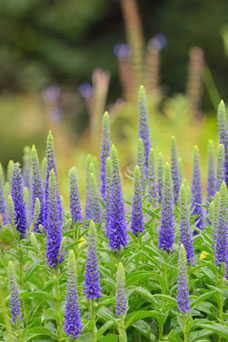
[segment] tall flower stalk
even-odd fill
[[[7,218],[6,207],[5,198],[4,181],[4,172],[1,163],[0,164],[0,221],[2,221],[4,225],[5,224],[7,223]]]
[[[110,157],[108,157],[106,161],[106,176],[105,174],[106,180],[105,198],[104,203],[105,201],[105,220],[106,234],[108,237],[109,233],[109,229],[110,213],[111,193],[112,175],[112,162]]]
[[[178,307],[181,313],[182,313],[183,327],[184,338],[184,342],[189,342],[189,332],[187,327],[188,319],[189,321],[189,316],[188,312],[190,311],[189,300],[189,291],[188,287],[187,270],[187,263],[186,252],[183,244],[180,245],[179,254],[179,269],[178,284],[177,297]]]
[[[225,152],[224,145],[222,144],[220,144],[218,148],[217,165],[216,181],[215,186],[215,190],[216,192],[220,190],[221,185],[224,180],[225,182]]]
[[[144,146],[145,154],[145,159],[146,175],[147,173],[149,162],[149,156],[151,145],[150,137],[149,132],[148,119],[146,103],[146,99],[145,90],[143,86],[140,86],[139,89],[138,101],[139,111],[139,131],[138,133],[140,138],[142,138]]]
[[[171,138],[170,150],[171,158],[171,170],[173,185],[173,193],[174,203],[177,203],[179,197],[180,185],[180,178],[178,164],[176,141],[176,140],[174,136]]]
[[[156,203],[157,198],[156,181],[155,161],[155,156],[154,151],[151,147],[149,158],[149,162],[148,177],[148,200],[153,203],[154,206]]]
[[[218,128],[220,137],[220,144],[223,144],[225,149],[225,180],[227,187],[228,185],[228,132],[227,127],[226,110],[225,105],[223,100],[222,99],[218,106],[217,115]]]
[[[161,203],[162,203],[163,184],[164,176],[164,158],[162,153],[160,153],[158,154],[157,167],[157,186],[158,202]]]
[[[49,266],[54,267],[59,263],[59,255],[62,237],[62,220],[61,209],[59,206],[58,195],[58,191],[56,179],[54,170],[52,169],[50,173],[49,179],[48,194],[46,205],[47,213],[47,220],[46,224],[47,232],[47,243],[46,250],[47,262]],[[64,259],[62,258],[60,262]]]
[[[102,138],[101,151],[100,158],[101,162],[100,177],[101,182],[100,187],[102,199],[104,200],[106,189],[106,181],[105,177],[106,173],[105,171],[106,167],[106,159],[109,157],[110,153],[111,144],[110,137],[110,131],[109,116],[108,112],[105,112],[103,117],[102,124]]]
[[[90,174],[90,183],[91,201],[91,214],[92,218],[96,224],[101,222],[102,218],[101,207],[98,189],[97,182],[95,175],[92,171]]]
[[[208,143],[208,149],[207,156],[208,160],[207,175],[207,201],[210,202],[210,201],[213,197],[216,191],[215,188],[215,161],[214,142],[211,140],[209,140]]]
[[[196,217],[195,218],[196,227],[197,227],[202,230],[204,225],[203,220],[203,215],[202,200],[203,202],[202,195],[202,184],[201,180],[200,163],[200,159],[199,150],[197,146],[194,147],[193,158],[193,163],[192,184],[191,190],[192,196],[192,205],[191,203],[192,215]],[[193,233],[196,234],[196,232]]]
[[[78,189],[77,178],[77,174],[76,167],[72,167],[69,172],[70,193],[70,211],[73,223],[81,222],[82,218],[81,211],[80,197]]]
[[[111,150],[112,172],[111,194],[109,224],[109,235],[108,233],[109,241],[109,246],[113,249],[117,251],[122,247],[125,247],[127,244],[127,225],[125,211],[123,196],[122,185],[120,174],[118,153],[114,145],[112,145]]]
[[[193,246],[192,233],[190,227],[190,218],[189,205],[186,188],[185,188],[184,184],[182,184],[180,190],[180,200],[179,198],[180,204],[180,231],[179,244],[184,246],[186,251],[188,264],[194,264],[195,260],[194,259],[194,253]]]
[[[137,144],[137,159],[136,161],[138,166],[140,170],[141,180],[141,186],[143,192],[145,190],[146,180],[146,170],[145,157],[144,144],[142,139],[140,138],[139,137]]]
[[[26,237],[27,233],[27,226],[26,207],[24,197],[23,184],[21,171],[20,167],[18,163],[15,163],[13,167],[12,178],[11,195],[14,203],[15,219],[15,224],[16,228],[20,234],[20,238],[22,239]]]
[[[44,193],[42,185],[42,180],[40,175],[39,162],[38,155],[35,147],[33,144],[31,151],[31,156],[32,176],[32,195],[31,216],[31,222],[34,218],[35,208],[35,203],[37,198],[39,199],[40,205],[40,213],[38,218],[34,226],[34,232],[39,232],[39,224],[44,225],[44,212],[45,208],[43,207],[45,206],[44,199]]]
[[[158,247],[161,248],[166,252],[171,251],[173,247],[174,241],[174,226],[173,203],[173,190],[171,172],[170,168],[168,163],[166,163],[164,171],[164,175],[163,194],[162,203],[161,222],[159,230],[159,238]]]
[[[93,221],[91,221],[88,232],[89,244],[87,255],[87,260],[85,268],[85,291],[86,298],[90,299],[90,306],[92,318],[93,325],[92,332],[92,338],[93,342],[97,341],[96,315],[95,304],[95,299],[96,299],[102,296],[100,285],[100,276],[98,266],[97,245],[96,240],[97,238],[96,233],[96,229]]]
[[[125,315],[127,311],[127,303],[125,289],[125,273],[124,268],[122,263],[119,263],[116,278],[117,278],[116,293],[116,312],[119,317],[119,341],[122,342],[127,342],[127,336],[125,328],[125,322],[124,324]]]
[[[142,198],[141,179],[141,175],[139,166],[136,166],[134,172],[134,193],[132,202],[131,223],[131,229],[134,235],[136,235],[139,233],[144,231],[143,213],[142,202]]]
[[[71,250],[68,257],[68,276],[67,289],[66,304],[64,320],[64,329],[67,335],[70,336],[75,339],[79,336],[82,330],[82,324],[80,316],[78,300],[77,292],[76,269],[76,262],[74,252]]]

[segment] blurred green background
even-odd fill
[[[9,159],[22,160],[23,146],[35,143],[42,157],[44,153],[46,135],[50,127],[54,132],[59,162],[59,166],[66,170],[74,163],[84,164],[85,154],[92,149],[93,154],[99,151],[99,141],[100,119],[104,110],[109,109],[113,128],[112,139],[119,148],[125,168],[134,163],[137,135],[137,94],[135,90],[131,92],[132,97],[125,94],[134,82],[134,89],[146,80],[147,74],[152,70],[156,85],[147,91],[148,105],[152,143],[157,151],[162,150],[168,157],[170,136],[176,135],[186,166],[186,172],[190,174],[191,152],[194,144],[199,144],[202,149],[204,162],[207,139],[217,137],[215,119],[216,107],[220,98],[227,100],[228,8],[228,1],[200,0],[185,1],[177,0],[82,0],[1,0],[0,5],[0,130],[1,141],[0,158],[5,167]],[[116,43],[128,42],[131,52],[117,57],[113,52]],[[164,46],[153,46],[152,51],[149,41],[158,35],[163,39]],[[201,47],[191,65],[189,53],[193,46]],[[144,79],[136,73],[144,67]],[[190,106],[195,100],[194,109]],[[103,69],[94,72],[98,67]]]

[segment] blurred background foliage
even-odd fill
[[[194,144],[199,144],[202,150],[202,160],[206,160],[206,144],[208,139],[216,137],[215,118],[216,107],[220,98],[227,100],[228,10],[228,1],[194,0],[188,2],[179,0],[82,0],[1,0],[0,5],[0,125],[1,145],[0,158],[5,167],[9,159],[22,160],[23,145],[35,144],[43,157],[47,131],[51,128],[55,136],[59,165],[63,172],[65,181],[67,169],[75,163],[81,165],[84,173],[85,155],[89,150],[98,155],[99,150],[100,120],[104,110],[108,109],[111,115],[112,131],[112,140],[119,148],[125,170],[135,163],[135,155],[137,140],[137,88],[140,83],[145,83],[147,92],[148,108],[152,143],[158,153],[161,149],[168,159],[170,137],[175,134],[179,145],[179,153],[184,158],[186,173],[190,175],[191,155]],[[115,45],[124,42],[129,45]]]

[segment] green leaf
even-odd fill
[[[112,320],[109,321],[102,325],[102,327],[98,330],[97,334],[97,338],[98,338],[105,333],[105,331],[109,329],[114,324]]]
[[[193,308],[197,305],[204,301],[206,299],[210,297],[217,292],[215,291],[212,291],[205,293],[200,296],[191,302],[190,301],[190,306]]]
[[[118,336],[113,334],[108,334],[110,335],[107,335],[103,337],[102,337],[98,340],[101,342],[117,342],[118,340]]]
[[[142,319],[150,317],[155,317],[157,318],[159,314],[162,318],[163,315],[158,312],[154,311],[137,311],[132,313],[131,313],[126,316],[125,321],[125,325],[126,329],[130,326],[135,322]]]
[[[153,307],[157,307],[158,304],[156,300],[152,294],[147,290],[141,287],[136,287],[134,291],[135,292],[137,292],[143,296],[155,306]]]
[[[135,283],[142,282],[142,281],[151,277],[152,277],[152,272],[140,271],[136,271],[126,275],[126,287],[131,286],[129,285],[134,285]]]
[[[25,342],[29,342],[35,340],[33,339],[38,339],[44,337],[42,336],[51,337],[57,339],[58,339],[58,335],[56,334],[55,334],[48,329],[41,326],[37,327],[31,328],[27,330],[26,330],[23,336],[23,341]]]
[[[209,330],[214,333],[218,334],[218,335],[227,339],[228,339],[228,326],[223,324],[213,323],[209,324],[199,324],[198,327],[201,327]]]
[[[44,299],[48,299],[53,301],[54,299],[54,297],[50,294],[46,292],[38,291],[36,292],[24,292],[20,294],[20,298],[22,299],[27,298],[35,298]]]
[[[155,294],[152,296],[160,298],[165,300],[173,306],[176,306],[177,304],[177,303],[176,299],[168,295],[162,294]]]
[[[155,341],[156,337],[155,336],[151,331],[151,329],[150,325],[146,322],[142,320],[138,320],[140,321],[137,321],[133,324],[132,325],[133,327],[148,339],[150,340],[148,341]]]

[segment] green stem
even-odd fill
[[[189,331],[187,329],[188,318],[186,314],[183,314],[183,328],[184,338],[184,342],[189,342]]]
[[[168,280],[167,269],[167,265],[168,259],[169,257],[168,252],[164,252],[164,260],[162,269],[163,273],[163,277],[165,281],[165,285],[162,290],[162,294],[165,294],[169,292]],[[162,322],[160,323],[159,324],[159,341],[161,341],[163,336],[163,327],[164,323]],[[164,307],[164,303],[165,303],[163,299],[161,301],[161,311],[163,311]]]
[[[219,294],[218,307],[218,320],[221,321],[223,320],[223,307],[224,303],[223,294]],[[224,279],[224,264],[222,264],[220,265],[219,274],[219,282],[218,284],[220,288],[222,288]],[[223,339],[220,335],[218,341],[218,342],[222,342],[223,340]]]
[[[23,342],[21,331],[20,326],[20,318],[18,317],[16,322],[17,328],[17,339],[19,342]]]
[[[93,298],[91,301],[91,312],[93,325],[92,332],[92,341],[95,342],[97,341],[97,333],[96,320],[96,316],[95,301]]]
[[[120,319],[119,328],[119,342],[127,342],[127,336],[126,332],[124,319],[124,315],[121,315]]]
[[[64,341],[62,340],[63,336],[63,325],[62,321],[61,304],[60,290],[59,275],[59,267],[57,266],[55,270],[55,275],[56,279],[55,281],[56,299],[56,303],[57,319],[57,323],[59,331],[59,341]]]

